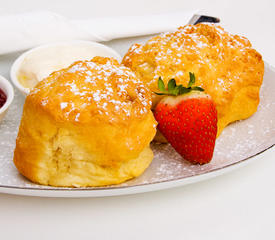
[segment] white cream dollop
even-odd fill
[[[34,87],[37,83],[47,77],[53,72],[67,67],[76,61],[83,60],[89,60],[96,56],[117,57],[116,52],[108,51],[107,47],[103,48],[85,43],[80,43],[78,44],[73,44],[51,45],[44,47],[38,48],[33,51],[30,51],[26,56],[22,62],[17,72],[17,76],[18,80],[23,87],[30,89]]]

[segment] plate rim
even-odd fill
[[[43,197],[99,197],[110,196],[129,195],[133,194],[149,192],[181,186],[201,181],[212,178],[246,165],[256,159],[256,157],[269,150],[273,149],[275,143],[273,143],[264,149],[252,155],[237,162],[232,163],[215,169],[210,170],[206,172],[191,176],[181,177],[174,179],[169,179],[152,183],[145,183],[143,184],[130,186],[110,187],[88,188],[90,187],[84,188],[44,188],[22,187],[0,185],[0,193],[4,193],[16,195]],[[129,191],[125,193],[125,190],[131,190]]]

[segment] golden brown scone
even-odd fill
[[[252,48],[250,43],[246,38],[236,35],[229,34],[221,27],[214,24],[203,23],[196,25],[188,25],[181,27],[175,32],[162,34],[152,38],[143,45],[135,44],[130,48],[124,57],[122,63],[133,70],[139,78],[143,80],[152,91],[157,91],[157,79],[161,76],[166,84],[171,78],[175,78],[178,84],[182,84],[186,86],[189,80],[188,73],[193,71],[196,76],[196,85],[203,87],[212,97],[216,105],[218,114],[218,136],[225,126],[234,121],[247,118],[253,114],[257,109],[259,101],[259,90],[262,83],[264,71],[264,63],[260,54]],[[162,97],[153,94],[153,108]]]
[[[26,99],[14,154],[14,162],[19,171],[31,181],[46,185],[71,187],[98,186],[116,184],[140,175],[146,169],[153,159],[153,154],[149,145],[155,134],[156,123],[151,110],[151,92],[127,67],[120,65],[115,59],[96,57],[89,61],[80,61],[73,64],[69,67],[53,73],[47,78],[40,82],[31,92]]]

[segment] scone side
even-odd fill
[[[16,146],[14,152],[14,156],[13,160],[15,165],[21,174],[29,179],[34,182],[47,184],[48,174],[47,170],[48,166],[45,158],[49,157],[51,149],[43,142],[46,138],[46,143],[50,142],[54,136],[57,130],[57,126],[52,126],[43,116],[43,111],[36,106],[31,104],[27,96],[24,106],[22,117],[20,124],[18,135],[16,141]],[[40,161],[43,157],[45,161]],[[27,127],[31,124],[31,128]]]
[[[69,175],[69,174],[64,175],[60,174],[54,177],[49,180],[48,185],[62,187],[97,187],[118,184],[139,176],[148,168],[153,159],[153,153],[149,146],[141,152],[137,158],[129,160],[123,163],[117,168],[108,168],[97,165],[91,162],[85,164],[85,168],[89,169],[89,171],[83,172],[80,174]],[[80,166],[74,169],[76,170],[83,169],[83,162],[79,161],[73,161],[72,164]]]
[[[39,108],[39,102],[30,97],[27,97],[24,107],[21,123],[14,155],[14,162],[20,173],[34,182],[45,185],[74,187],[87,186],[102,186],[112,184],[117,184],[137,176],[141,174],[149,165],[153,158],[153,154],[148,145],[155,135],[155,120],[151,111],[142,119],[133,119],[125,125],[117,125],[102,123],[96,119],[88,124],[83,125],[76,122],[72,123],[58,123],[53,115],[49,114],[47,109]],[[128,143],[129,147],[125,146],[128,140],[135,140]],[[31,124],[31,128],[25,127]]]

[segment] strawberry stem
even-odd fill
[[[177,85],[175,79],[170,79],[167,86],[167,90],[165,87],[165,85],[161,77],[159,77],[158,82],[158,87],[161,92],[154,92],[155,94],[160,95],[176,96],[181,95],[188,93],[192,91],[204,91],[204,89],[198,86],[191,87],[195,84],[195,74],[190,72],[189,73],[189,82],[187,86],[188,87],[183,87],[183,85]]]

